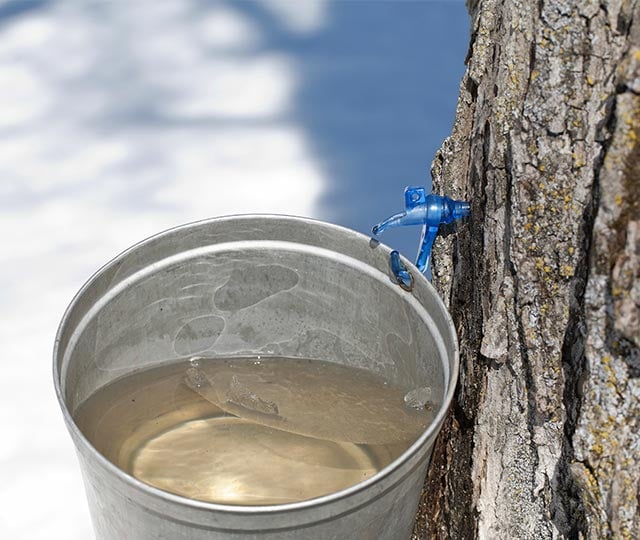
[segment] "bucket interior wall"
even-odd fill
[[[172,231],[146,241],[113,261],[84,288],[68,316],[69,323],[61,337],[61,366],[63,395],[71,413],[98,388],[138,370],[194,356],[273,355],[324,360],[369,370],[409,389],[424,386],[434,387],[437,407],[449,380],[448,348],[430,312],[411,294],[401,290],[389,277],[386,248],[351,238],[332,237],[324,230],[306,226],[293,231],[247,220],[232,229],[223,224],[195,224],[189,234]]]

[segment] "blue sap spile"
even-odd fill
[[[421,241],[416,261],[416,265],[421,272],[425,272],[429,265],[432,246],[441,224],[449,224],[464,217],[469,215],[470,207],[469,202],[453,200],[449,197],[432,194],[427,195],[424,187],[406,187],[405,192],[405,211],[394,215],[373,227],[372,231],[375,236],[390,228],[409,225],[423,225]],[[409,286],[406,269],[401,268],[401,264],[398,253],[394,251],[391,255],[391,262],[393,271],[400,283]]]

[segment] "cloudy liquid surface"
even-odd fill
[[[98,451],[120,468],[144,482],[166,491],[194,499],[231,505],[267,505],[288,503],[317,497],[344,489],[373,475],[395,459],[411,445],[432,421],[435,407],[427,400],[433,389],[408,389],[395,386],[366,371],[323,361],[273,357],[234,358],[194,358],[146,370],[117,380],[99,390],[81,405],[74,415],[76,423]]]

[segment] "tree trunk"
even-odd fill
[[[640,0],[538,0],[471,0],[472,37],[452,135],[444,142],[433,163],[434,191],[471,201],[472,217],[436,244],[434,280],[456,323],[461,347],[461,372],[457,395],[435,449],[413,538],[463,539],[640,538],[639,496],[640,462]]]

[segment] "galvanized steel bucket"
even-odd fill
[[[390,248],[352,230],[309,219],[272,215],[249,215],[213,219],[189,224],[158,234],[127,250],[98,271],[73,299],[61,322],[54,349],[54,382],[61,408],[78,453],[96,536],[100,540],[309,539],[407,539],[410,535],[432,447],[453,396],[458,374],[458,347],[454,327],[445,306],[427,279],[407,260],[403,261],[414,277],[411,292],[399,288],[389,268]],[[211,356],[273,352],[273,344],[278,344],[278,355],[326,360],[369,370],[405,387],[432,386],[435,380],[444,389],[437,398],[435,419],[417,441],[397,459],[369,479],[341,491],[306,501],[272,506],[231,506],[192,500],[154,488],[125,473],[97,452],[73,421],[73,415],[80,404],[104,385],[129,373],[150,367],[151,363],[195,354]],[[161,302],[170,309],[150,309]]]

